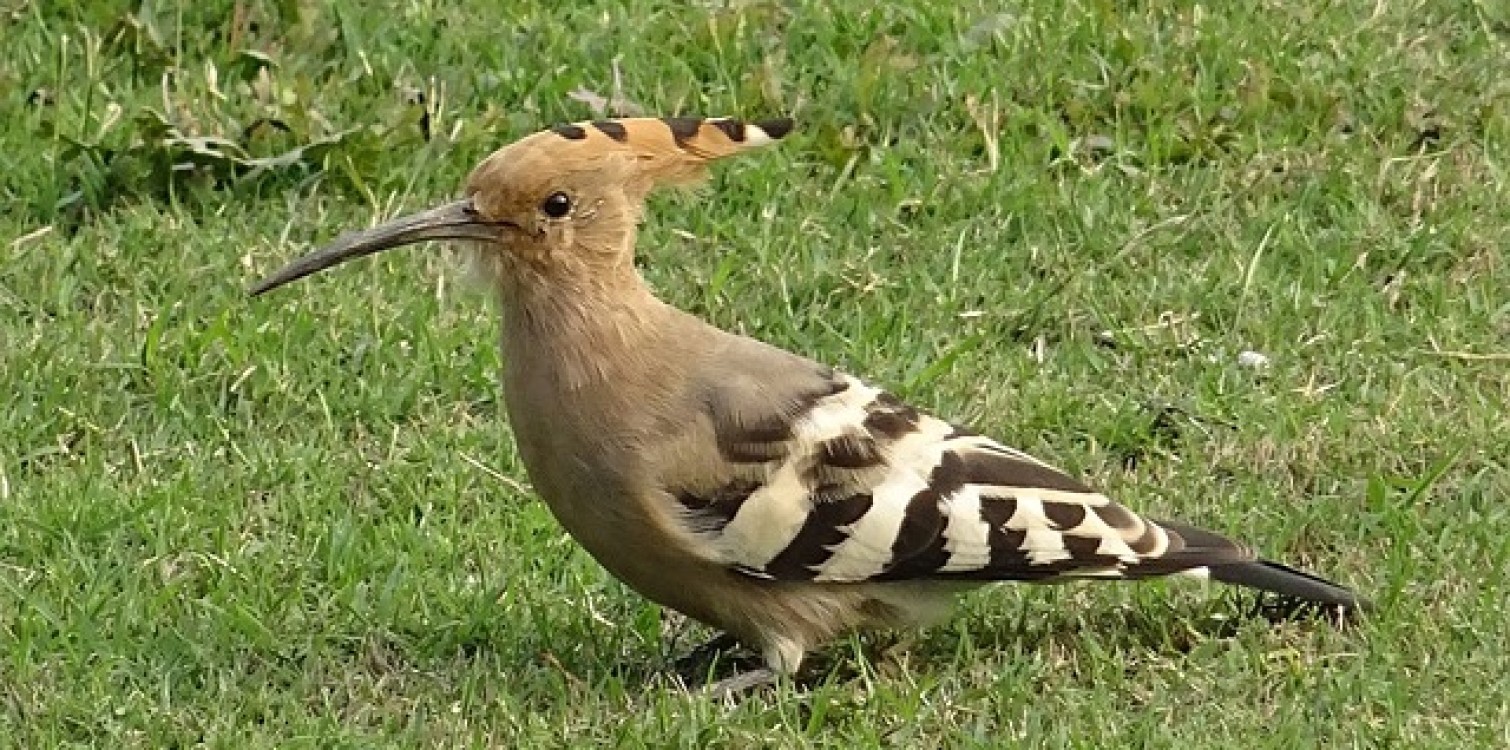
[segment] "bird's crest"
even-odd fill
[[[526,137],[502,149],[478,166],[468,183],[481,186],[506,165],[542,161],[563,172],[597,168],[626,156],[634,166],[628,179],[642,183],[646,191],[655,186],[685,184],[702,179],[709,162],[779,141],[793,129],[792,120],[784,118],[750,122],[732,118],[667,117],[607,119],[564,124]]]
[[[543,139],[548,132],[562,139],[604,149],[622,147],[649,154],[672,153],[707,160],[730,155],[746,149],[768,144],[785,136],[792,129],[792,121],[785,118],[748,123],[734,118],[669,117],[665,118],[627,118],[589,121],[557,126],[537,135]]]

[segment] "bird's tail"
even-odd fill
[[[1264,607],[1280,613],[1320,608],[1333,614],[1367,612],[1372,606],[1370,602],[1347,588],[1319,577],[1276,562],[1252,558],[1251,550],[1220,535],[1183,523],[1160,520],[1157,524],[1179,539],[1184,559],[1183,572],[1233,585],[1241,586],[1277,595],[1280,600],[1277,607]]]
[[[1292,601],[1350,613],[1370,610],[1372,604],[1349,589],[1316,576],[1273,561],[1259,560],[1213,565],[1208,568],[1210,578],[1224,583],[1243,586],[1275,594]]]

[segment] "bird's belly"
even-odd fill
[[[712,627],[729,632],[748,645],[761,648],[776,642],[789,642],[812,648],[850,630],[927,624],[947,612],[955,592],[929,589],[905,583],[848,584],[766,580],[747,575],[689,553],[684,544],[643,516],[617,513],[618,509],[642,507],[623,487],[595,485],[578,477],[559,477],[537,483],[537,490],[560,524],[605,570],[647,599]],[[583,523],[594,512],[599,520]]]
[[[655,602],[709,623],[714,615],[699,605],[709,596],[706,587],[726,572],[690,554],[656,522],[647,498],[641,496],[626,477],[609,467],[618,465],[599,451],[580,450],[580,442],[563,438],[557,431],[535,430],[536,425],[521,421],[514,426],[522,460],[538,495],[567,533],[613,576]]]

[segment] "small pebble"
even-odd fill
[[[1261,369],[1265,368],[1269,365],[1270,361],[1268,357],[1262,353],[1250,350],[1244,350],[1237,355],[1237,364],[1240,366],[1255,369]]]

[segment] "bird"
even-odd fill
[[[960,593],[996,581],[1136,580],[1177,574],[1205,577],[1345,615],[1366,610],[1370,603],[1347,587],[1260,556],[1250,545],[1193,525],[1145,517],[1058,468],[969,428],[919,410],[883,388],[804,356],[715,327],[655,296],[635,266],[637,235],[649,193],[662,186],[696,184],[714,162],[777,143],[795,128],[792,119],[641,117],[577,122],[535,132],[494,151],[471,170],[459,199],[364,230],[348,232],[251,286],[253,297],[360,256],[427,241],[457,241],[501,311],[501,378],[507,417],[531,485],[566,532],[609,573],[645,597],[713,628],[759,655],[759,666],[721,682],[731,690],[771,683],[798,672],[806,656],[840,636],[859,631],[925,627],[946,620]]]

